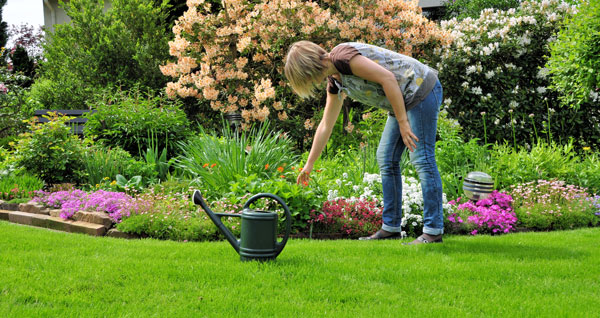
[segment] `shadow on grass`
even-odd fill
[[[505,258],[513,260],[521,260],[525,261],[530,260],[569,260],[589,257],[590,253],[580,246],[569,247],[569,242],[554,242],[535,241],[535,244],[529,244],[532,240],[517,243],[504,240],[492,238],[482,239],[465,239],[458,241],[451,241],[438,248],[429,245],[427,253],[438,253],[450,256],[454,254],[465,257],[469,255],[488,255],[492,256],[496,259],[501,258]],[[563,247],[556,245],[565,245]]]

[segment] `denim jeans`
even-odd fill
[[[409,156],[418,173],[423,194],[424,221],[423,233],[434,235],[443,234],[442,184],[435,157],[435,147],[437,123],[443,92],[442,86],[438,81],[430,94],[419,104],[408,111],[407,116],[413,132],[418,138],[417,146],[414,152],[410,152]],[[383,224],[382,229],[391,232],[400,232],[402,215],[402,176],[401,157],[406,147],[403,142],[396,118],[390,115],[387,120],[377,152],[377,157],[382,179],[384,208],[382,214]]]

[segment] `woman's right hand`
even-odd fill
[[[305,170],[301,170],[297,178],[297,184],[299,184],[305,187],[308,185],[308,181],[310,180],[309,173],[309,172]]]

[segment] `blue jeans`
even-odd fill
[[[414,152],[410,152],[410,159],[418,173],[423,194],[424,207],[423,223],[424,221],[423,233],[434,235],[443,234],[442,184],[435,157],[435,149],[437,122],[443,94],[442,86],[438,81],[430,94],[419,104],[406,113],[413,132],[418,138],[417,147]],[[406,148],[401,137],[398,123],[395,117],[389,115],[377,151],[377,159],[381,173],[383,190],[383,210],[382,214],[383,224],[382,229],[391,232],[400,232],[402,215],[402,167],[400,166],[402,154]]]

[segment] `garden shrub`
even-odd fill
[[[519,224],[529,229],[540,230],[560,230],[571,229],[579,227],[594,226],[600,224],[600,219],[595,215],[598,211],[593,197],[588,194],[585,189],[572,185],[568,185],[563,181],[548,181],[542,179],[522,184],[513,186],[511,192],[514,199],[514,205],[516,214],[519,220]]]
[[[573,178],[574,174],[582,168],[579,158],[576,153],[572,141],[564,145],[559,145],[555,143],[550,144],[543,142],[538,142],[529,150],[522,148],[516,151],[510,145],[495,145],[490,153],[491,157],[491,163],[487,172],[492,176],[498,189],[507,189],[513,185],[524,183],[540,179],[555,179],[568,180]]]
[[[550,44],[551,54],[547,64],[551,77],[553,87],[559,92],[561,102],[566,106],[578,108],[584,103],[591,103],[597,106],[600,101],[600,22],[600,1],[582,1],[578,8],[578,12],[571,18],[566,21],[565,25],[560,31],[555,41]]]
[[[518,8],[520,1],[518,0],[445,0],[443,3],[445,10],[445,18],[448,19],[455,18],[459,20],[462,20],[468,17],[473,18],[478,18],[482,10],[492,8],[502,10],[507,10],[513,8]]]
[[[85,145],[83,141],[71,133],[71,128],[65,123],[73,117],[61,116],[53,112],[51,115],[43,116],[50,121],[44,124],[36,123],[35,119],[29,120],[29,126],[30,132],[20,134],[19,138],[14,146],[14,159],[17,166],[23,168],[30,173],[38,176],[48,184],[67,182],[80,182],[82,175],[82,161]]]
[[[93,89],[119,85],[129,88],[136,84],[157,89],[163,87],[166,82],[158,67],[168,56],[167,43],[171,35],[166,32],[167,1],[158,2],[151,0],[112,0],[110,9],[104,10],[104,1],[71,0],[59,2],[72,21],[55,26],[54,32],[47,33],[47,40],[44,45],[44,55],[46,60],[42,64],[42,78],[52,81],[46,84],[58,88],[57,90],[45,89],[36,90],[45,102],[55,102],[44,104],[47,108],[56,109],[71,105],[73,101],[84,101],[92,98]],[[80,96],[70,96],[60,92],[62,83],[68,84],[65,89]],[[79,104],[76,108],[81,108],[85,104]],[[60,99],[67,96],[67,100]]]
[[[18,73],[14,74],[4,67],[0,67],[0,138],[4,138],[16,135],[26,130],[27,126],[23,121],[30,118],[38,104],[31,100],[28,94],[29,89],[28,84],[31,80],[31,78]]]
[[[87,120],[84,133],[109,146],[123,148],[131,154],[142,156],[142,152],[149,148],[152,143],[160,150],[167,148],[170,156],[174,156],[175,145],[177,141],[185,139],[189,134],[189,122],[178,101],[170,101],[162,95],[136,87],[128,91],[116,90],[108,90],[102,99],[95,101],[89,105],[97,112],[87,114]]]
[[[234,204],[243,205],[249,196],[261,193],[271,193],[280,197],[286,204],[290,210],[292,217],[291,223],[293,232],[301,231],[305,229],[310,218],[311,211],[320,209],[323,201],[323,196],[318,193],[318,189],[313,189],[310,187],[304,187],[295,183],[295,173],[288,171],[283,175],[285,178],[262,179],[256,175],[240,176],[235,180],[229,183],[229,187],[230,191],[222,195],[229,204]],[[265,199],[266,202],[257,202],[254,206],[278,212],[279,216],[279,227],[281,233],[285,228],[285,215],[280,205],[273,200],[269,200]]]
[[[291,139],[284,133],[280,131],[271,131],[270,122],[254,126],[248,131],[234,132],[224,123],[221,138],[214,132],[208,134],[199,126],[199,133],[188,140],[178,144],[181,154],[175,164],[183,175],[199,179],[203,188],[208,189],[213,193],[223,193],[229,191],[229,183],[237,181],[240,177],[256,175],[264,179],[280,177],[275,171],[279,167],[293,166],[296,162],[298,157],[293,151]]]
[[[93,100],[92,97],[96,91],[101,90],[97,87],[91,86],[91,84],[82,81],[71,74],[66,74],[58,79],[38,78],[31,87],[30,93],[30,97],[39,103],[38,109],[54,109],[58,110],[81,109],[89,109],[88,101]]]
[[[93,145],[88,148],[84,154],[82,163],[84,176],[81,182],[91,186],[103,184],[108,179],[114,181],[117,175],[122,175],[128,180],[136,176],[140,176],[142,181],[142,185],[149,185],[157,180],[157,174],[153,165],[149,165],[143,161],[139,161],[132,157],[129,153],[118,146],[111,148],[100,145]]]
[[[236,0],[223,0],[223,10],[212,11],[210,5],[202,0],[188,0],[189,9],[176,23],[174,29],[175,39],[169,43],[174,61],[161,67],[162,73],[175,79],[166,85],[169,97],[193,97],[211,104],[209,110],[225,113],[240,112],[243,117],[243,127],[247,128],[250,123],[271,118],[279,128],[289,132],[302,146],[304,138],[310,135],[303,127],[306,120],[314,117],[319,101],[323,101],[324,91],[314,100],[301,100],[293,94],[283,75],[284,57],[290,44],[299,40],[311,40],[320,44],[326,49],[332,49],[336,44],[347,41],[361,41],[382,46],[418,58],[426,58],[432,47],[450,39],[436,25],[422,16],[416,1],[342,1],[300,2],[284,0],[264,0],[260,1]]]
[[[571,137],[583,145],[594,145],[600,142],[599,108],[590,106],[577,111],[559,106],[556,92],[548,88],[550,84],[549,70],[544,67],[550,53],[549,42],[553,41],[555,33],[560,29],[562,20],[568,17],[575,11],[574,7],[556,0],[523,1],[519,8],[505,11],[489,9],[482,11],[478,19],[467,18],[461,21],[454,19],[440,23],[443,29],[452,33],[454,41],[434,51],[440,59],[433,65],[439,70],[450,115],[461,123],[466,140],[474,138],[491,143],[509,141],[514,145],[531,144],[540,138],[565,144]]]

